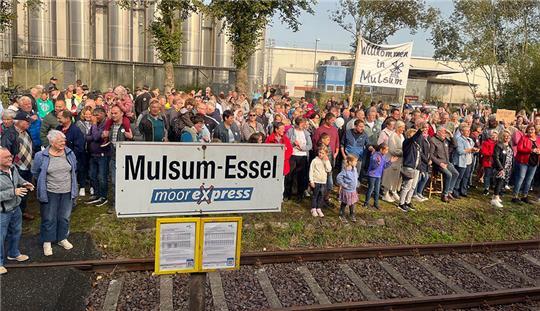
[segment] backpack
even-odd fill
[[[193,124],[190,118],[194,116],[192,112],[186,112],[184,113],[179,115],[171,121],[171,124],[169,133],[168,137],[169,141],[174,142],[179,142],[181,137],[182,131],[186,126],[190,127],[194,125]]]

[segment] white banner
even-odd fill
[[[284,146],[275,144],[216,144],[125,142],[116,145],[116,211],[118,217],[189,215],[229,213],[266,212],[279,212],[281,208],[283,188],[283,176]]]
[[[357,77],[356,84],[381,87],[398,88],[406,88],[409,69],[410,60],[412,52],[412,42],[396,45],[378,45],[370,42],[362,38],[360,45],[360,58],[355,60],[355,64],[357,72]]]

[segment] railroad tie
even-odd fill
[[[320,287],[309,270],[306,266],[299,266],[297,269],[303,277],[309,287],[316,298],[319,302],[319,304],[331,304],[330,300],[328,298],[324,292]]]
[[[282,308],[282,305],[276,293],[266,272],[263,268],[256,270],[255,273],[267,300],[271,308],[278,309]]]
[[[341,264],[339,265],[341,269],[349,278],[356,286],[360,291],[364,297],[371,301],[372,300],[379,300],[379,298],[369,287],[352,269],[348,264]]]
[[[160,277],[160,311],[173,311],[173,280],[171,276],[169,275],[163,275],[161,276]]]
[[[540,267],[540,260],[539,260],[532,256],[528,254],[522,254],[523,259],[524,258],[531,263],[539,267]]]
[[[124,280],[124,277],[118,278],[120,279],[110,281],[106,295],[103,305],[103,311],[116,311],[117,309],[118,300],[121,292]]]
[[[215,310],[220,311],[228,311],[228,307],[226,301],[222,284],[222,281],[219,272],[209,272],[208,275],[210,283],[213,301]]]
[[[397,271],[391,264],[384,260],[380,260],[382,261],[379,261],[380,266],[389,274],[412,295],[415,297],[421,297],[425,295],[421,292],[406,279],[404,278],[402,274]]]
[[[522,280],[527,282],[536,286],[540,285],[540,282],[537,281],[528,276],[520,271],[509,265],[502,260],[493,255],[489,256],[489,258],[493,261],[501,266],[508,271],[522,279]]]
[[[466,291],[455,283],[454,281],[449,278],[448,278],[441,273],[433,266],[426,261],[416,257],[416,261],[424,268],[436,278],[455,292],[455,293],[460,294],[467,294],[467,291]]]
[[[462,259],[456,258],[456,262],[457,262],[466,269],[485,282],[491,286],[497,289],[502,289],[505,287],[500,284],[491,278],[485,275],[485,274],[475,267]]]

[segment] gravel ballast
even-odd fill
[[[221,273],[222,284],[229,311],[246,310],[260,310],[269,309],[269,305],[263,291],[255,274],[255,268],[251,266],[242,266],[240,270],[234,271],[222,271]]]
[[[366,300],[366,298],[362,296],[361,292],[340,267],[338,262],[332,261],[327,262],[307,262],[305,264],[309,269],[314,278],[325,293],[332,303],[350,302]]]
[[[287,307],[301,305],[307,305],[316,304],[317,301],[306,282],[304,280],[301,274],[296,270],[298,266],[297,264],[275,264],[273,265],[265,265],[264,267],[277,295],[280,300],[283,307]]]
[[[366,259],[364,260],[356,260],[346,261],[349,265],[364,281],[374,292],[380,299],[401,298],[411,297],[407,290],[390,276],[378,263],[378,259]]]

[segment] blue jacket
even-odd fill
[[[453,164],[458,167],[463,168],[467,167],[466,160],[466,154],[465,149],[472,147],[472,145],[467,144],[467,139],[461,135],[456,135],[455,139],[454,139],[456,146],[452,155],[453,157]]]
[[[355,192],[358,185],[358,178],[359,176],[356,167],[352,167],[354,168],[352,170],[348,170],[344,168],[337,176],[336,181],[337,179],[337,184],[342,187],[342,191],[349,192]]]
[[[49,155],[49,151],[50,147],[47,148],[39,152],[35,155],[34,162],[32,166],[32,173],[36,179],[37,195],[38,201],[44,203],[48,203],[47,186],[47,172],[49,164],[50,159]],[[71,171],[71,198],[74,199],[76,198],[78,193],[78,189],[76,173],[77,161],[74,152],[66,146],[65,151],[67,159],[72,168]]]
[[[369,144],[369,138],[366,132],[359,133],[358,134],[354,128],[353,129],[347,130],[343,136],[342,141],[342,145],[344,148],[346,153],[354,155],[360,160],[364,159],[363,158],[364,152],[366,148]]]
[[[387,168],[392,164],[390,160],[379,152],[374,152],[370,159],[368,171],[368,176],[372,177],[376,177],[378,178],[382,177],[383,171]]]
[[[72,123],[68,129],[65,134],[66,138],[66,146],[72,150],[75,154],[77,161],[83,161],[86,157],[86,141],[85,136],[82,132],[76,125]],[[62,131],[62,125],[57,126],[57,130]]]
[[[403,166],[415,169],[419,169],[421,162],[421,147],[423,138],[422,134],[422,130],[419,129],[413,136],[404,140],[402,150],[403,148]]]
[[[28,130],[27,130],[32,140],[32,143],[33,151],[36,152],[41,149],[40,129],[41,127],[41,119],[38,117],[35,121],[31,122],[30,126],[29,126]]]

